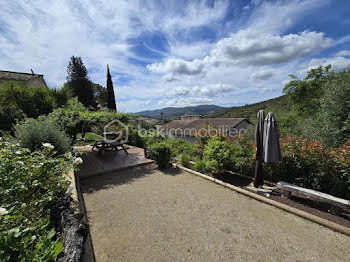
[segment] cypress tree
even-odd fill
[[[108,109],[109,109],[117,111],[113,86],[112,78],[110,74],[109,67],[108,63],[107,65],[107,83],[108,101],[107,105]]]

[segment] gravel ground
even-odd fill
[[[166,171],[152,170],[142,167],[84,179],[81,184],[89,221],[93,245],[97,261],[350,261],[350,237],[341,234],[273,207],[254,200],[211,182],[182,171],[171,169]]]

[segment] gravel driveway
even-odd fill
[[[97,261],[283,261],[350,261],[350,237],[341,234],[268,205],[264,204],[206,180],[176,169],[171,169],[164,172],[141,167],[88,178],[81,181],[82,189],[91,229],[91,236]]]

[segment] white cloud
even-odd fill
[[[182,86],[178,86],[176,87],[167,89],[165,92],[168,97],[175,97],[184,96],[188,95],[190,91],[189,90],[189,89]]]
[[[223,95],[237,90],[237,88],[231,85],[227,84],[217,83],[219,84],[209,84],[202,86],[204,87],[196,86],[192,89],[193,96],[194,95],[195,95],[203,97],[210,97],[221,96]]]
[[[238,64],[256,66],[278,64],[283,63],[307,56],[311,55],[328,47],[333,43],[332,39],[324,37],[323,33],[305,31],[299,34],[290,34],[282,36],[269,34],[264,34],[251,30],[241,30],[228,38],[224,38],[218,42],[215,48],[211,51],[210,55],[201,60],[196,59],[192,61],[187,61],[180,59],[168,58],[162,63],[156,63],[146,66],[151,71],[157,73],[166,73],[182,75],[196,75],[202,73],[204,68],[212,65],[216,66],[222,64],[231,65]]]
[[[166,62],[160,63],[156,63],[148,65],[147,64],[147,69],[151,71],[152,72],[159,73],[163,73],[191,75],[195,75],[201,73],[204,67],[204,65],[202,61],[196,59],[191,62],[186,61],[179,59],[170,58],[165,61]]]
[[[350,69],[350,58],[336,56],[334,57],[322,58],[312,59],[309,61],[301,65],[302,69],[298,72],[301,74],[306,74],[306,72],[312,69],[314,69],[320,66],[320,65],[324,66],[331,65],[331,69],[336,71],[340,71],[346,69]]]
[[[250,76],[250,80],[255,81],[263,81],[268,79],[272,77],[274,74],[272,70],[268,71],[263,70],[261,71],[252,73]]]
[[[166,82],[170,82],[177,81],[180,79],[176,77],[175,76],[173,73],[169,73],[171,74],[167,74],[162,77]]]
[[[242,30],[230,37],[219,41],[216,48],[212,51],[208,61],[214,64],[222,63],[226,63],[250,65],[261,65],[278,64],[290,61],[313,54],[330,46],[333,41],[329,38],[325,38],[323,33],[311,32],[305,31],[299,34],[290,34],[282,36],[269,34],[264,34],[251,30]]]
[[[341,51],[340,51],[334,56],[339,57],[343,57],[350,56],[350,50],[343,50]]]
[[[197,105],[210,103],[214,101],[213,100],[209,98],[196,98],[191,97],[187,98],[173,99],[163,100],[159,101],[158,105],[162,107],[176,107],[193,106]]]

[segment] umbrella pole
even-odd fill
[[[264,184],[263,179],[263,173],[262,160],[258,158],[255,161],[255,168],[254,183],[254,187],[258,188],[258,187],[263,185]]]

